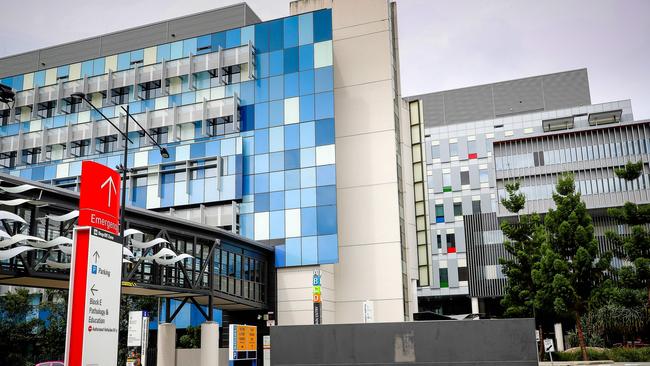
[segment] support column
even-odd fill
[[[162,323],[158,325],[157,348],[157,366],[176,366],[176,346],[175,342],[176,336],[176,326],[172,323]]]
[[[218,342],[219,334],[219,324],[213,321],[207,321],[201,324],[201,361],[200,366],[219,366],[219,346]]]
[[[556,351],[561,352],[565,351],[564,345],[563,332],[563,328],[561,323],[556,323],[554,326],[555,339],[556,343]]]
[[[471,308],[472,314],[478,314],[480,313],[479,304],[479,299],[476,297],[472,297],[471,300]]]

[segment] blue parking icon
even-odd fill
[[[92,265],[91,268],[91,273],[93,274],[97,274],[97,267],[96,265]]]

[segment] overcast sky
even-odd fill
[[[399,34],[403,96],[412,95],[586,67],[589,70],[592,103],[632,99],[635,119],[650,118],[650,0],[398,0]],[[162,20],[235,3],[228,0],[113,0],[109,2],[58,0],[22,0],[18,1],[2,1],[2,31],[0,35],[0,57]],[[264,21],[288,15],[288,0],[249,0],[249,4]]]

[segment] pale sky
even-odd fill
[[[398,14],[402,85],[402,92],[404,96],[469,86],[586,67],[589,74],[592,103],[631,99],[636,120],[650,117],[650,0],[398,0]],[[2,31],[0,35],[0,57],[189,14],[236,3],[228,0],[142,0],[80,1],[23,0],[19,1],[2,1]],[[249,0],[249,4],[263,21],[288,16],[289,0]]]

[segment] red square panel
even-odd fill
[[[477,153],[471,153],[469,154],[468,155],[468,159],[477,159]]]
[[[448,247],[447,249],[447,253],[456,253],[456,248],[454,247]]]

